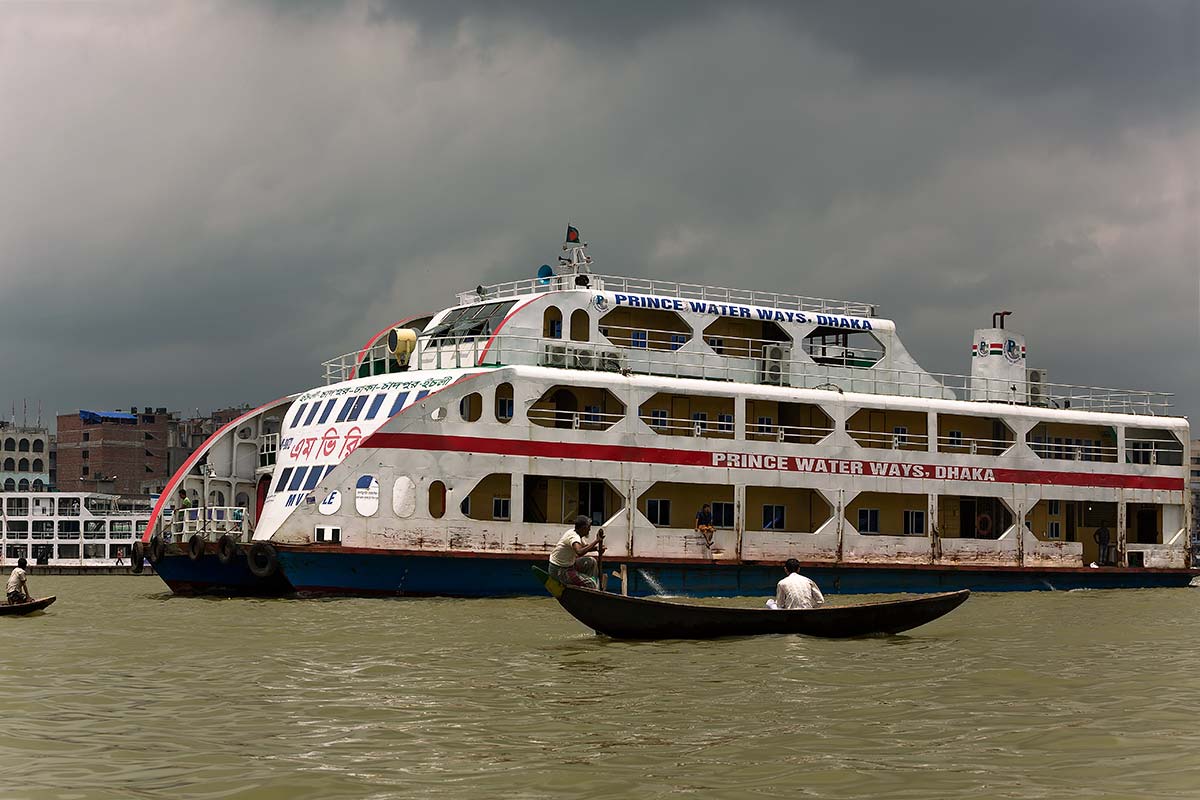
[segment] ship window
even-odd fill
[[[304,484],[304,490],[311,490],[315,488],[321,478],[323,470],[320,466],[312,468],[309,472],[308,477]],[[224,505],[222,501],[219,505]]]
[[[288,486],[288,491],[296,491],[300,489],[309,467],[300,467],[296,469]]]
[[[773,431],[773,418],[769,416],[758,416],[755,433],[770,435]]]
[[[360,516],[370,517],[377,513],[379,506],[379,483],[373,475],[363,475],[358,478],[355,487],[355,509]]]
[[[803,349],[817,364],[858,368],[870,368],[879,362],[884,357],[884,347],[871,332],[864,330],[853,330],[827,326],[821,326],[816,328],[804,338],[802,345]]]
[[[397,395],[389,413],[389,416],[394,416],[402,410],[409,395],[409,392],[402,392]]]
[[[907,444],[908,440],[908,429],[904,426],[896,426],[893,428],[894,442],[897,445]]]
[[[734,503],[730,502],[712,502],[711,505],[713,525],[717,528],[733,529],[734,525]]]
[[[374,397],[368,410],[365,419],[366,421],[374,420],[378,414],[386,398],[386,393],[377,393]]]
[[[562,315],[560,310],[554,306],[550,306],[544,311],[543,335],[545,338],[558,339],[562,339]]]
[[[596,423],[600,422],[601,407],[598,405],[585,405],[583,417],[583,421],[587,423]]]
[[[718,413],[718,423],[717,428],[719,432],[730,433],[734,432],[734,418],[732,414],[724,413]]]
[[[906,535],[925,535],[925,510],[904,510],[903,515],[903,533]]]
[[[416,489],[415,484],[409,476],[402,476],[396,479],[393,489],[393,510],[398,517],[408,519],[415,513],[416,505]]]
[[[585,342],[589,341],[590,335],[590,318],[587,311],[582,309],[577,309],[571,314],[570,326],[571,340],[578,342]]]
[[[477,337],[490,335],[495,328],[505,317],[516,301],[506,301],[456,309],[449,312],[440,323],[429,330],[427,337],[431,345],[436,346],[447,344],[456,345],[472,341]]]
[[[475,392],[462,397],[459,404],[459,411],[463,420],[469,422],[476,422],[482,417],[482,394]]]
[[[678,350],[686,344],[688,340],[687,334],[677,333],[672,333],[670,337],[670,349],[673,351]]]
[[[777,504],[764,504],[762,507],[762,530],[782,530],[786,529],[785,506]]]
[[[879,509],[859,509],[858,516],[858,523],[857,528],[860,533],[879,533]]]
[[[57,526],[58,532],[60,536],[64,534],[79,534],[80,530],[80,520],[59,520]],[[69,538],[78,538],[78,536]]]
[[[1060,514],[1060,504],[1061,500],[1048,500],[1048,513],[1051,515],[1056,516]]]
[[[647,499],[647,518],[654,526],[670,526],[670,512],[671,502],[667,499]]]
[[[301,404],[297,407],[291,423],[293,427],[297,426],[301,424],[300,420],[308,406],[308,404]]]
[[[1057,521],[1050,521],[1048,524],[1047,538],[1052,539],[1061,539],[1061,522]]]
[[[693,424],[693,429],[696,435],[702,435],[707,426],[708,415],[707,412],[694,412],[691,417]]]
[[[312,424],[320,410],[322,404],[318,401],[312,403],[308,414],[304,422],[306,426]]]
[[[329,417],[336,402],[336,398],[327,401],[321,413],[318,424],[325,424]]]
[[[80,546],[77,544],[64,545],[60,544],[57,548],[57,557],[61,559],[78,559],[80,556]]]
[[[332,526],[314,526],[315,532],[315,540],[319,542],[340,543],[341,539],[341,531],[340,527]]]
[[[724,342],[723,338],[717,337],[710,337],[706,339],[709,346],[717,355],[724,355]]]
[[[502,383],[496,388],[495,405],[495,411],[496,419],[500,422],[507,423],[512,419],[514,411],[514,403],[513,388],[510,383]]]
[[[955,430],[951,430],[948,434],[948,442],[951,447],[962,447],[963,443],[963,435],[961,431]]]
[[[366,405],[369,395],[364,394],[356,397],[352,408],[348,417],[348,421],[357,421]]]
[[[428,494],[429,512],[431,517],[435,519],[440,519],[445,515],[446,493],[446,485],[441,481],[435,481],[430,484]]]
[[[351,409],[353,406],[356,399],[354,396],[346,398],[346,399],[338,413],[336,420],[339,423],[346,421]]]
[[[644,349],[648,347],[648,332],[645,330],[634,330],[630,332],[630,346],[634,348],[639,348]]]
[[[504,497],[493,497],[492,514],[494,520],[510,520],[510,498]]]
[[[665,428],[668,424],[668,411],[665,409],[650,409],[650,426],[658,428]]]
[[[275,487],[275,492],[283,491],[290,476],[293,471],[293,467],[285,467],[280,473],[278,480]]]

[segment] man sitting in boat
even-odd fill
[[[26,568],[27,560],[22,556],[18,561],[18,566],[14,568],[8,580],[6,589],[8,603],[12,605],[29,602],[31,598],[28,592]]]
[[[812,609],[824,603],[823,594],[813,581],[799,573],[800,563],[796,558],[790,558],[785,563],[786,577],[778,582],[775,598],[767,601],[767,608],[779,610]]]
[[[591,520],[586,515],[581,515],[576,518],[573,528],[564,533],[550,555],[548,573],[562,584],[598,588],[599,563],[596,559],[585,554],[593,551],[603,555],[603,531],[601,530],[593,541],[585,544],[584,540],[590,532]]]

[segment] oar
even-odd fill
[[[604,573],[602,557],[604,532],[602,527],[597,531],[597,540],[600,544],[597,548],[597,571],[600,591],[606,591],[607,577]]]

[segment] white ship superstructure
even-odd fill
[[[118,560],[128,567],[133,544],[147,532],[151,515],[149,503],[132,503],[113,495],[90,493],[44,492],[0,492],[0,528],[3,532],[4,542],[2,565],[14,565],[19,558],[27,558],[30,564],[58,567],[113,567]]]
[[[1190,509],[1185,487],[1189,450],[1187,420],[1169,416],[1169,395],[1048,383],[1043,372],[1028,366],[1025,340],[1007,328],[1004,312],[971,337],[969,375],[933,374],[920,367],[874,304],[593,274],[584,245],[572,243],[559,267],[527,280],[475,288],[443,312],[387,329],[359,351],[326,364],[326,384],[289,399],[260,509],[252,511],[261,571],[279,558],[292,584],[311,591],[454,593],[456,558],[492,563],[497,594],[529,562],[542,560],[575,515],[584,514],[606,530],[607,559],[626,568],[673,570],[683,584],[723,586],[740,572],[791,558],[844,573],[974,575],[1019,586],[1022,572],[1101,570],[1118,585],[1141,585],[1152,572],[1187,571]],[[717,529],[713,548],[694,530],[695,512],[708,503]]]

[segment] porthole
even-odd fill
[[[439,519],[444,516],[446,508],[446,485],[441,481],[433,481],[429,487],[429,495],[428,499],[430,516],[435,519]]]
[[[356,481],[355,496],[355,509],[359,515],[369,517],[377,513],[379,505],[379,483],[373,475],[363,475]]]
[[[410,518],[416,511],[416,487],[414,482],[409,476],[402,476],[396,479],[393,489],[393,511],[399,518]]]

